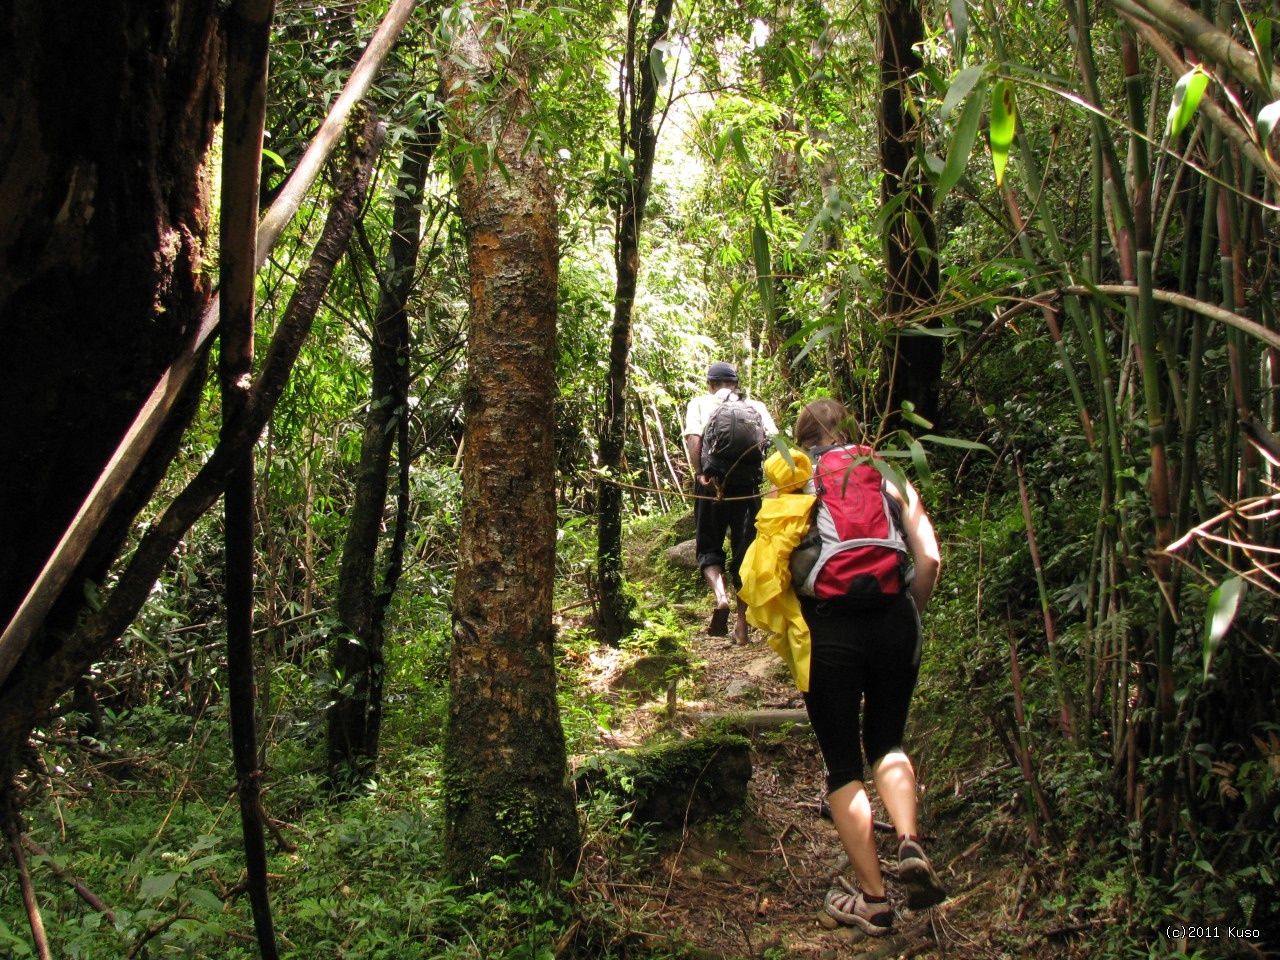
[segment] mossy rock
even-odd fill
[[[611,684],[612,689],[622,692],[643,696],[654,696],[664,692],[672,679],[688,667],[688,656],[679,652],[660,652],[640,656],[625,666]]]
[[[671,830],[741,812],[752,770],[750,741],[744,737],[719,731],[707,731],[689,739],[667,740],[632,750],[603,753],[592,757],[574,774],[580,788],[589,791],[605,790],[633,808],[633,820]]]
[[[695,533],[695,521],[693,512],[690,511],[677,517],[671,525],[671,532],[673,540],[682,540],[694,538]]]

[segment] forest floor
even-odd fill
[[[750,644],[740,647],[703,629],[693,639],[693,682],[682,684],[676,719],[668,719],[663,700],[636,705],[625,728],[609,732],[609,747],[636,746],[665,726],[691,734],[710,716],[745,710],[762,720],[752,732],[752,772],[742,818],[688,829],[639,875],[600,877],[596,894],[611,901],[621,927],[689,944],[709,958],[766,958],[770,960],[825,960],[883,957],[1042,958],[1080,956],[1090,924],[1047,931],[1027,919],[1036,885],[1022,849],[1011,849],[1007,837],[990,845],[973,818],[932,816],[928,797],[953,786],[930,782],[928,768],[917,761],[922,796],[921,825],[932,858],[950,891],[947,902],[915,915],[905,909],[895,875],[887,868],[886,878],[897,915],[892,935],[873,939],[852,928],[826,929],[818,920],[823,897],[840,873],[853,876],[831,821],[823,816],[824,768],[808,724],[769,724],[768,711],[794,717],[803,704],[784,667],[758,631],[752,630]],[[882,862],[891,867],[896,849],[895,836],[887,826],[877,831]],[[616,667],[604,653],[596,669],[603,685]],[[877,821],[887,820],[873,793]],[[691,608],[686,617],[702,616]]]

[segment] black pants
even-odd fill
[[[911,698],[918,675],[921,647],[920,623],[911,595],[904,593],[869,606],[842,600],[801,599],[802,611],[811,633],[810,685],[804,701],[826,765],[829,793],[853,781],[864,781],[863,751],[871,767],[892,750],[901,748]]]
[[[700,567],[719,566],[726,568],[736,589],[741,586],[740,568],[744,554],[756,535],[755,518],[761,504],[758,486],[725,492],[723,499],[715,500],[716,492],[714,488],[695,483],[695,529],[697,558]],[[725,542],[726,532],[730,542],[729,561],[726,565]]]

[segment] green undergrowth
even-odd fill
[[[1189,750],[1170,759],[1140,760],[1135,776],[1140,789],[1151,789],[1166,772],[1180,779],[1179,804],[1161,870],[1151,870],[1150,820],[1131,824],[1126,815],[1125,753],[1111,741],[1098,679],[1085,666],[1097,634],[1085,630],[1076,602],[1084,593],[1087,552],[1081,550],[1095,520],[1083,504],[1063,494],[1042,504],[1043,545],[1063,544],[1046,558],[1050,606],[1057,634],[1057,665],[1046,642],[1046,624],[1035,589],[1021,508],[1011,497],[991,498],[983,505],[949,502],[946,488],[939,489],[944,576],[926,614],[921,675],[908,736],[924,790],[924,828],[938,836],[958,875],[997,880],[998,893],[983,904],[995,923],[1017,928],[1023,956],[1135,958],[1260,956],[1260,944],[1278,942],[1280,919],[1271,892],[1280,870],[1280,736],[1274,723],[1256,723],[1237,752],[1254,760],[1227,764],[1199,728],[1198,705],[1218,694],[1200,670],[1198,622],[1190,616],[1180,633],[1176,681],[1183,726],[1178,735]],[[1145,627],[1132,615],[1106,628],[1139,631]],[[1064,691],[1076,711],[1073,737],[1063,706]]]
[[[651,840],[614,797],[600,790],[579,805],[586,846],[576,877],[545,887],[521,881],[502,891],[480,891],[452,882],[444,874],[440,746],[447,717],[450,631],[446,589],[432,580],[405,589],[396,604],[399,632],[388,644],[382,749],[376,777],[343,803],[332,797],[324,773],[324,712],[334,684],[325,667],[324,627],[315,627],[315,642],[292,648],[261,671],[264,808],[275,824],[268,838],[271,905],[282,958],[397,958],[692,960],[700,955],[677,935],[620,924],[599,872],[621,877],[656,856]],[[29,873],[54,957],[82,960],[184,957],[235,960],[259,956],[244,882],[244,859],[217,660],[201,667],[212,694],[198,699],[176,679],[157,673],[145,693],[104,712],[97,726],[74,714],[41,735],[40,761],[22,782]],[[628,705],[588,685],[594,642],[589,626],[564,626],[558,639],[562,713],[569,753],[576,756],[594,750],[601,731],[622,723]],[[627,644],[632,653],[679,653],[688,645],[685,631],[670,604],[679,576],[665,569],[660,579],[632,577],[628,584],[646,623]],[[0,871],[0,956],[8,960],[36,956],[15,870]],[[595,549],[580,524],[561,543],[558,603],[572,604],[582,592],[575,582]],[[664,518],[644,522],[657,550],[676,540]],[[101,912],[76,893],[74,879],[107,911]]]
[[[282,958],[462,958],[516,960],[551,958],[685,958],[693,954],[659,934],[618,928],[607,901],[583,879],[543,887],[523,881],[502,892],[478,892],[451,882],[443,875],[438,749],[391,743],[378,780],[362,795],[343,803],[331,801],[319,776],[303,767],[284,769],[279,761],[306,762],[302,752],[274,751],[265,783],[267,811],[280,818],[279,843],[269,842],[272,905]],[[27,806],[27,835],[43,854],[27,856],[54,956],[74,958],[191,957],[233,960],[257,957],[248,900],[237,888],[243,878],[239,817],[224,763],[195,740],[134,772],[139,779],[119,780],[100,773],[94,781],[55,781],[53,794]],[[615,870],[627,871],[627,859],[644,855],[645,840],[607,795],[582,802],[582,819],[593,859],[608,855]],[[12,870],[0,880],[0,957],[35,956]],[[109,916],[90,908],[53,869],[74,875],[112,911]],[[131,735],[122,730],[118,742],[125,745]]]

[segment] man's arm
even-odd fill
[[[701,474],[701,459],[702,437],[696,434],[686,434],[684,438],[686,451],[691,475],[698,481]]]

